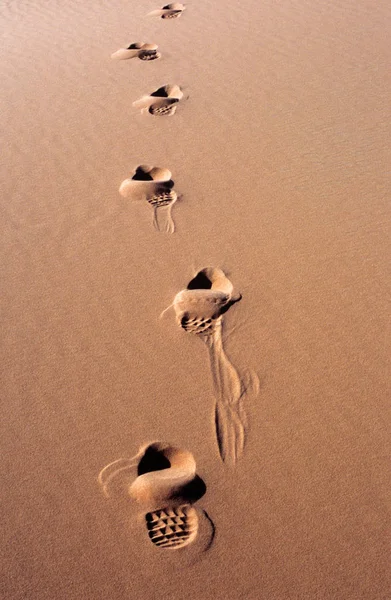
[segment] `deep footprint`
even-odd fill
[[[125,198],[133,200],[145,200],[153,207],[153,224],[156,230],[171,233],[175,232],[175,226],[172,215],[172,209],[178,198],[177,192],[173,189],[174,183],[171,172],[164,168],[141,165],[136,168],[132,177],[123,181],[119,189],[120,194]]]
[[[145,511],[145,523],[148,537],[155,546],[172,550],[185,547],[195,541],[198,535],[200,522],[198,510],[193,506],[206,492],[206,487],[203,481],[196,473],[196,464],[191,453],[168,444],[156,442],[142,447],[137,455],[131,459],[120,459],[108,465],[100,472],[98,480],[107,496],[110,485],[121,473],[133,471],[133,480],[128,487],[129,494]],[[211,525],[211,530],[209,534],[208,548],[214,534],[214,526],[205,512],[206,519]]]
[[[210,267],[202,270],[190,281],[186,289],[178,293],[174,300],[174,307],[176,314],[178,324],[187,331],[201,336],[212,334],[218,325],[218,321],[222,316],[234,303],[238,302],[241,298],[240,294],[233,295],[233,285],[221,269]]]

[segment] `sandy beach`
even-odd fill
[[[6,600],[386,600],[391,598],[390,557],[390,179],[390,98],[389,41],[391,10],[389,1],[349,0],[208,2],[190,0],[176,19],[150,13],[164,6],[152,1],[3,0],[0,8],[2,103],[1,219],[2,413],[1,421],[3,538],[0,596]],[[163,530],[160,548],[153,536]]]

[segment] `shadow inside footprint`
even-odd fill
[[[156,448],[156,444],[152,444],[146,448],[145,452],[140,461],[137,467],[137,475],[139,476],[149,472],[161,470],[165,469],[170,468],[170,461],[165,457],[163,453]]]
[[[165,188],[170,189],[174,186],[174,182],[171,178],[171,172],[167,169],[162,168],[158,167],[150,167],[145,165],[141,165],[136,168],[134,174],[131,179],[134,181],[150,181],[159,182],[164,185]]]
[[[168,84],[161,87],[156,90],[149,95],[153,97],[172,98],[179,100],[183,97],[183,93],[180,87],[176,84],[172,85]]]
[[[134,174],[131,179],[133,180],[140,181],[153,181],[153,178],[150,173],[150,170],[147,171],[144,166],[138,166],[136,169]]]
[[[205,269],[201,271],[189,282],[189,283],[187,287],[188,290],[195,289],[211,289],[212,287],[212,282],[207,276],[205,273]]]
[[[153,97],[169,97],[169,87],[167,86],[162,86],[154,92],[150,94]]]
[[[189,467],[189,474],[191,471],[189,454],[184,452],[171,446],[159,443],[153,443],[147,447],[137,467],[137,472],[138,476],[157,471],[161,471],[166,469],[175,468],[180,465]],[[173,497],[178,499],[182,502],[187,502],[194,503],[204,496],[206,492],[206,486],[203,480],[194,472],[194,475],[184,482],[182,486],[176,490]]]
[[[187,287],[188,290],[195,289],[209,289],[227,294],[232,296],[233,288],[233,284],[220,268],[212,267],[206,267],[197,273],[195,277],[190,281]]]

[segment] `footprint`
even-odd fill
[[[142,111],[147,110],[151,115],[163,116],[172,115],[176,112],[177,105],[183,97],[183,93],[181,89],[178,85],[165,85],[148,95],[143,96],[142,98],[134,102],[133,101],[133,106],[142,110]]]
[[[221,269],[210,267],[202,270],[191,280],[186,289],[178,293],[175,298],[173,304],[176,314],[178,324],[187,331],[201,336],[208,335],[212,335],[218,327],[218,323],[222,316],[233,304],[241,299],[241,295],[233,295],[233,285]]]
[[[142,43],[132,43],[126,48],[122,48],[112,54],[111,58],[115,60],[126,60],[131,59],[137,57],[141,60],[145,61],[149,61],[158,59],[161,57],[161,53],[158,52],[158,47],[156,44]]]
[[[162,7],[162,9],[152,11],[147,16],[155,16],[159,17],[163,19],[174,19],[180,17],[182,13],[186,8],[184,4],[178,3],[172,3]]]
[[[213,540],[214,532],[214,526],[207,514],[192,506],[206,493],[206,487],[203,481],[196,473],[196,463],[191,453],[166,443],[155,442],[142,447],[136,456],[131,459],[120,459],[108,465],[100,472],[98,480],[106,496],[113,480],[126,471],[133,471],[133,479],[131,483],[127,481],[128,492],[131,498],[143,508],[146,531],[151,542],[159,548],[172,549],[182,548],[194,542],[198,535],[201,521],[209,523],[208,543],[205,549],[209,548]]]
[[[155,60],[161,58],[161,53],[158,52],[158,46],[155,44],[144,44],[144,45],[139,53],[138,57],[140,60],[147,61]]]
[[[177,322],[185,331],[195,334],[203,340],[208,349],[209,359],[215,398],[215,423],[216,437],[221,458],[226,463],[234,464],[243,452],[246,438],[247,420],[244,407],[244,400],[250,391],[257,391],[257,377],[251,374],[240,375],[228,358],[224,349],[222,333],[223,314],[234,304],[240,300],[242,295],[233,293],[233,285],[220,268],[209,267],[200,271],[189,283],[186,289],[177,294],[172,305],[175,311]]]
[[[135,200],[145,200],[153,207],[153,224],[156,230],[160,231],[162,230],[168,233],[174,233],[175,229],[175,225],[172,216],[172,210],[173,206],[178,199],[178,195],[173,188],[174,184],[171,173],[167,168],[153,167],[145,165],[140,165],[136,169],[132,177],[123,181],[119,189],[119,193],[125,198]],[[158,213],[158,209],[161,214],[159,217]]]

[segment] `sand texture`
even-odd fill
[[[391,599],[390,557],[390,179],[390,50],[391,8],[389,0],[326,0],[214,2],[203,0],[170,6],[151,1],[4,0],[0,3],[2,108],[1,219],[2,416],[1,420],[2,534],[0,598],[12,600],[385,600]]]

